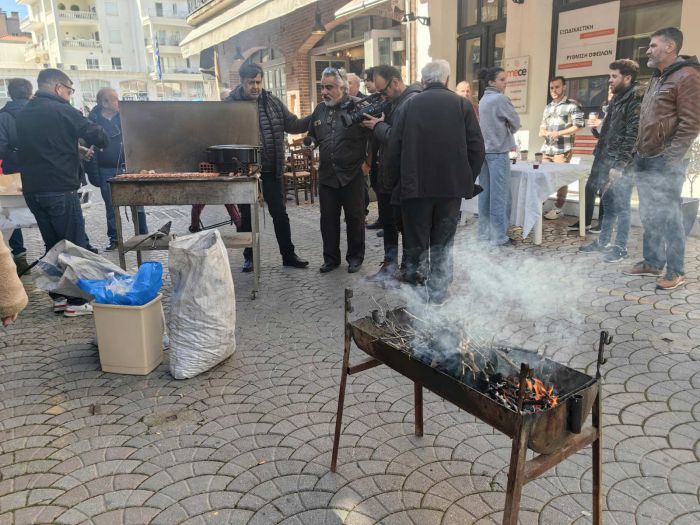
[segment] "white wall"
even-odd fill
[[[430,17],[430,26],[425,26],[415,21],[416,33],[416,70],[415,78],[420,81],[420,70],[427,63],[436,59],[443,59],[449,61],[452,72],[450,80],[450,86],[454,86],[456,82],[457,66],[457,36],[458,2],[454,0],[416,0],[416,16]]]

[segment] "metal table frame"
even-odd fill
[[[231,233],[221,234],[226,248],[241,249],[253,248],[254,282],[251,298],[255,298],[259,290],[260,268],[260,238],[258,202],[260,193],[258,176],[220,176],[216,177],[117,179],[110,180],[113,206],[115,214],[120,267],[126,269],[125,252],[135,250],[139,266],[142,261],[141,251],[167,250],[172,235],[155,241],[145,240],[148,235],[139,235],[137,206],[190,205],[194,203],[209,205],[220,205],[232,203],[252,205],[252,232]],[[124,241],[120,211],[121,206],[130,207],[134,225],[135,236]]]

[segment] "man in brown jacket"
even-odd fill
[[[690,146],[700,133],[700,64],[696,57],[678,55],[683,43],[683,33],[676,28],[663,28],[652,34],[647,54],[649,67],[656,68],[642,102],[635,156],[633,161],[639,197],[640,213],[644,229],[643,246],[643,260],[622,272],[628,275],[657,277],[657,288],[669,290],[684,284],[684,266],[685,236],[681,211],[681,193],[685,178],[686,163],[684,158]],[[661,275],[666,266],[666,274]]]

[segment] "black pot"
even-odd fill
[[[220,173],[248,173],[251,166],[259,166],[260,162],[260,147],[249,145],[216,145],[207,148],[207,154],[208,162],[215,165]]]

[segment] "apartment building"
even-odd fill
[[[184,1],[157,2],[152,0],[17,0],[28,7],[28,16],[21,21],[21,30],[32,33],[32,41],[26,45],[25,60],[39,68],[54,67],[64,70],[73,80],[76,88],[73,103],[76,107],[87,108],[94,106],[97,91],[103,87],[111,87],[117,90],[122,98],[136,100],[202,100],[214,96],[215,90],[211,82],[205,80],[199,70],[199,55],[184,59],[173,45],[192,29],[185,22],[187,5]],[[160,77],[157,72],[154,44],[158,40],[161,63]]]

